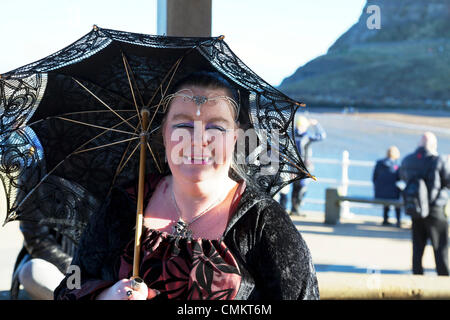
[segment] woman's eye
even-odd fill
[[[217,130],[221,132],[226,132],[227,130],[227,129],[219,125],[207,125],[205,128],[205,130]],[[175,129],[180,128],[192,129],[194,128],[194,124],[190,123],[180,123],[178,124],[173,125],[174,130]]]
[[[179,123],[181,124],[177,124],[172,127],[174,128],[192,128],[194,127],[193,124],[187,123]]]
[[[228,131],[224,128],[220,126],[213,125],[211,126],[207,126],[206,129],[209,130],[219,130],[220,132],[224,132]]]

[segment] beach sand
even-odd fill
[[[371,110],[359,109],[355,109],[355,112],[342,112],[344,109],[317,107],[312,107],[304,110],[306,114],[311,113],[323,113],[343,115],[351,117],[369,118],[372,119],[386,121],[391,121],[427,127],[436,127],[450,130],[450,110],[446,111],[442,110],[409,110],[387,109]]]
[[[360,113],[349,114],[349,116],[357,117],[370,118],[380,120],[386,120],[418,125],[431,126],[439,127],[443,128],[450,129],[450,114],[441,114],[439,113],[435,115],[429,114],[398,113],[394,112],[358,112]]]

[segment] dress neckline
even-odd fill
[[[161,237],[166,238],[170,240],[185,240],[188,242],[202,242],[206,241],[217,242],[221,243],[224,239],[224,235],[222,234],[221,238],[213,239],[209,239],[201,237],[188,237],[180,235],[176,235],[169,232],[156,229],[152,228],[150,228],[144,225],[143,227],[145,231],[144,235],[147,236],[152,233],[154,233]]]
[[[227,229],[228,231],[229,224],[231,220],[239,205],[241,199],[246,187],[246,183],[244,179],[240,181],[237,181],[238,185],[234,192],[232,201],[228,215],[227,222],[226,226],[222,234],[219,238],[211,239],[206,238],[202,237],[189,237],[170,233],[170,232],[152,228],[143,225],[143,227],[146,232],[146,234],[151,233],[155,233],[164,238],[172,239],[174,240],[179,239],[177,240],[183,239],[189,242],[210,241],[214,241],[220,243],[224,240]],[[165,176],[159,178],[156,182],[152,184],[152,188],[148,191],[150,194],[149,201],[154,191]]]

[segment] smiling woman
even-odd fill
[[[237,111],[230,110],[230,104],[227,97],[223,89],[206,89],[191,87],[179,91],[172,96],[171,107],[163,123],[163,134],[166,150],[170,159],[169,163],[179,162],[180,159],[188,160],[195,164],[201,164],[206,161],[212,162],[213,158],[215,164],[222,164],[232,157],[232,154],[237,137],[235,132],[236,126],[234,119],[234,115]],[[215,152],[219,152],[224,149],[228,151],[225,158],[221,157],[215,157]],[[185,95],[185,92],[193,93],[189,96]],[[173,151],[173,147],[176,147],[176,151]],[[178,138],[182,139],[181,143]]]
[[[193,77],[186,78],[175,86],[176,93],[170,95],[167,104],[171,106],[167,111],[162,127],[162,134],[168,163],[171,175],[162,181],[162,187],[155,189],[155,194],[147,207],[146,216],[161,215],[167,215],[167,203],[158,200],[159,190],[170,190],[171,211],[177,214],[173,220],[176,224],[171,228],[178,228],[176,232],[187,235],[217,239],[223,234],[228,218],[228,208],[232,199],[231,195],[235,193],[239,184],[229,177],[229,173],[235,144],[237,139],[236,130],[238,126],[235,121],[238,111],[235,103],[231,103],[232,98],[228,96],[231,91],[218,86],[219,81],[214,85],[212,79],[224,80],[206,73],[196,77],[196,82],[192,81]],[[163,192],[160,200],[167,198],[167,194]],[[207,213],[209,217],[198,220]],[[216,191],[210,188],[217,187]],[[154,211],[152,215],[148,213]]]
[[[132,271],[134,240],[131,233],[136,205],[135,186],[114,191],[107,206],[91,221],[72,264],[80,265],[82,277],[81,288],[69,288],[65,279],[55,291],[55,299],[123,299],[215,299],[319,299],[316,275],[308,247],[285,211],[271,196],[261,191],[243,177],[233,168],[239,125],[239,95],[226,79],[215,73],[197,72],[181,80],[172,88],[161,130],[169,171],[167,175],[151,175],[147,177],[145,199],[149,199],[145,209],[139,273],[144,280],[139,289],[133,289],[130,282]]]

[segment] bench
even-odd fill
[[[350,202],[354,202],[375,204],[386,205],[384,206],[392,205],[396,207],[403,207],[403,200],[383,199],[366,197],[341,195],[339,189],[331,188],[327,188],[325,198],[325,224],[335,224],[339,223],[340,218],[341,214],[341,202],[346,201]]]

